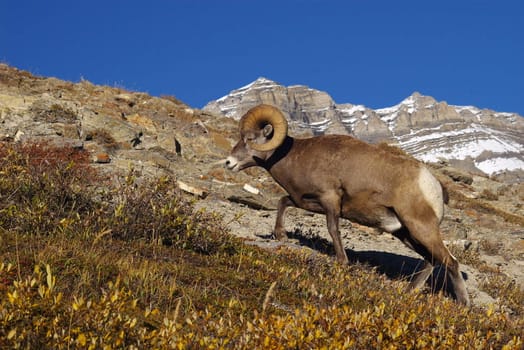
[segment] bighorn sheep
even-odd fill
[[[420,163],[410,158],[397,155],[349,136],[337,135],[327,135],[303,139],[296,139],[287,135],[287,120],[275,106],[260,105],[248,111],[240,120],[240,138],[226,161],[226,167],[236,172],[252,166],[260,166],[266,169],[271,175],[289,194],[279,200],[274,234],[278,240],[287,238],[284,226],[284,213],[286,208],[291,206],[326,215],[328,231],[333,241],[337,259],[341,263],[349,263],[339,234],[339,217],[344,218],[391,233],[424,258],[426,263],[411,283],[411,287],[420,288],[432,272],[434,263],[442,264],[449,273],[457,301],[463,304],[469,304],[469,297],[456,259],[445,246],[440,236],[439,227],[444,211],[443,190],[438,180]]]

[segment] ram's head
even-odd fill
[[[250,109],[241,119],[239,124],[240,138],[236,145],[233,148],[230,155],[226,161],[226,167],[234,171],[239,171],[246,168],[257,165],[267,160],[273,153],[284,141],[287,135],[288,127],[286,119],[280,110],[272,106],[263,104]]]

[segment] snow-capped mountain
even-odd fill
[[[422,161],[431,162],[446,160],[459,167],[482,172],[489,175],[498,175],[509,172],[520,180],[524,179],[524,118],[518,114],[497,112],[472,106],[455,106],[415,92],[395,106],[375,110],[362,105],[346,103],[338,104],[325,92],[298,85],[286,87],[265,78],[259,78],[253,82],[207,104],[203,109],[209,112],[222,114],[238,120],[249,108],[261,103],[271,104],[280,108],[290,121],[291,130],[297,132],[311,131],[313,135],[334,133],[349,134],[369,142],[377,142],[384,141],[395,144]]]

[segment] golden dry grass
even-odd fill
[[[246,245],[223,229],[220,218],[213,214],[195,210],[192,201],[182,195],[171,178],[139,181],[132,171],[116,185],[91,169],[87,155],[82,152],[49,147],[45,145],[17,146],[1,144],[0,153],[0,348],[93,348],[160,349],[164,348],[243,349],[335,348],[340,349],[388,348],[454,349],[522,348],[524,322],[521,315],[512,316],[496,305],[487,309],[459,307],[450,298],[424,293],[406,293],[404,281],[393,281],[364,265],[340,266],[328,257],[284,248],[277,252],[270,252]],[[500,293],[500,298],[513,297],[508,293]]]

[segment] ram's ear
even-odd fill
[[[271,124],[267,124],[263,129],[262,131],[262,135],[266,138],[268,138],[273,132],[273,126]]]

